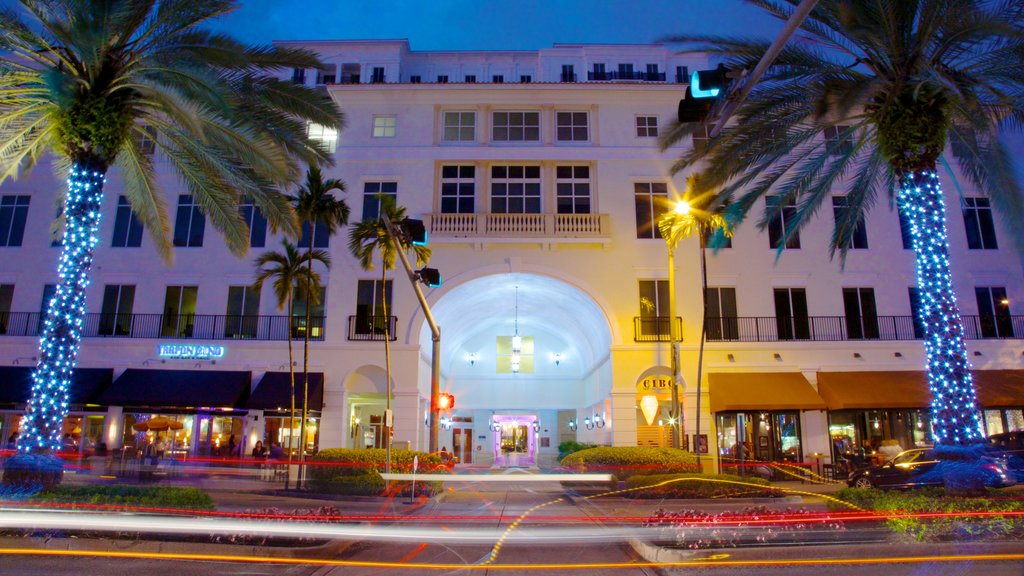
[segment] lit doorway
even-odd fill
[[[473,428],[453,428],[453,453],[460,464],[471,464],[473,452]]]
[[[492,420],[499,427],[494,436],[494,457],[495,465],[501,467],[530,467],[535,466],[537,428],[539,423],[536,415],[495,415]]]

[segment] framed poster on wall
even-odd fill
[[[694,445],[695,449],[701,454],[708,454],[709,450],[708,445],[708,434],[694,434]]]

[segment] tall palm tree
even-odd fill
[[[702,472],[700,437],[703,356],[706,339],[708,311],[707,300],[708,292],[706,258],[706,252],[709,242],[718,235],[725,239],[732,236],[732,231],[727,222],[720,212],[710,212],[702,208],[712,197],[696,197],[694,193],[696,176],[691,175],[687,182],[686,193],[673,210],[667,211],[658,223],[661,235],[673,250],[682,239],[698,235],[700,243],[700,258],[702,297],[702,310],[696,385],[696,406],[694,451],[697,455],[697,471]],[[678,355],[675,360],[678,366]],[[675,273],[669,269],[670,275]]]
[[[349,250],[357,259],[362,269],[366,271],[373,271],[375,256],[379,255],[381,263],[381,307],[384,320],[384,336],[386,375],[386,410],[390,411],[392,398],[390,351],[390,319],[388,309],[386,283],[388,270],[394,270],[397,256],[392,239],[383,221],[384,214],[395,226],[406,217],[406,209],[396,204],[395,200],[388,196],[376,195],[379,208],[377,217],[364,220],[351,227],[349,238]],[[425,246],[404,244],[404,239],[399,239],[399,244],[406,249],[412,248],[416,257],[418,266],[426,265],[430,257],[431,249]],[[385,431],[388,467],[390,467],[391,429],[386,426]]]
[[[271,280],[279,311],[286,308],[287,314],[287,333],[290,382],[291,386],[290,395],[291,404],[290,408],[288,442],[288,467],[285,477],[285,489],[289,489],[293,447],[292,442],[296,409],[295,404],[295,382],[293,352],[294,300],[298,298],[305,301],[307,310],[318,301],[322,285],[320,275],[306,262],[318,261],[328,269],[330,265],[330,256],[326,251],[318,249],[303,254],[286,239],[282,241],[284,252],[268,251],[257,257],[254,264],[257,268],[257,274],[252,286],[259,291],[267,280]],[[300,431],[300,438],[304,439]]]
[[[99,228],[106,173],[115,165],[124,177],[124,193],[137,216],[149,230],[159,254],[168,261],[172,253],[166,202],[157,187],[152,157],[144,151],[143,142],[153,143],[236,255],[248,250],[248,230],[237,209],[242,196],[250,196],[274,228],[295,234],[298,222],[280,187],[301,178],[300,163],[324,163],[330,157],[307,138],[307,122],[338,128],[342,122],[341,112],[326,94],[272,77],[286,68],[315,68],[319,62],[312,52],[291,48],[245,45],[226,35],[205,30],[203,24],[236,8],[231,0],[20,0],[20,6],[0,13],[0,181],[31,171],[48,150],[54,153],[59,169],[68,175],[68,190],[61,198],[65,237],[59,262],[56,295],[48,304],[24,430],[17,443],[21,453],[58,450],[70,383],[76,362],[85,310],[85,293]]]
[[[673,167],[677,171],[695,167],[701,174],[698,192],[715,191],[709,210],[730,202],[725,213],[734,225],[746,217],[758,199],[771,193],[781,201],[770,203],[758,223],[762,229],[791,202],[796,203],[795,218],[785,223],[787,239],[809,221],[836,188],[845,189],[847,210],[836,220],[829,251],[843,259],[858,223],[878,200],[897,204],[913,235],[929,383],[933,399],[931,409],[936,443],[965,446],[982,439],[975,392],[966,355],[963,327],[952,287],[943,199],[936,168],[942,154],[948,151],[969,183],[986,192],[1010,223],[1024,220],[1024,202],[1001,131],[1019,129],[1024,121],[1024,77],[1018,64],[1024,57],[1024,3],[975,0],[821,0],[792,40],[739,108],[735,120],[706,145],[685,152]],[[704,35],[673,38],[720,59],[731,69],[753,69],[769,42]],[[786,19],[797,0],[749,0],[776,18]],[[666,147],[701,128],[693,124],[673,126],[661,143]]]
[[[319,227],[324,227],[328,237],[335,235],[340,227],[347,224],[351,210],[344,200],[335,199],[331,191],[345,192],[344,182],[338,179],[324,179],[319,168],[312,165],[308,170],[305,184],[299,188],[298,193],[290,198],[303,225],[303,238],[308,242],[306,258],[308,272],[307,279],[312,276],[313,257],[316,234]],[[300,436],[305,443],[308,412],[309,340],[310,339],[312,306],[307,302],[305,309],[305,320],[303,362],[303,392],[302,415]],[[297,488],[302,486],[304,475],[304,446],[299,455],[300,464]]]

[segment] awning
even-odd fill
[[[979,403],[983,407],[987,408],[1006,407],[1019,407],[1024,406],[1024,370],[979,370],[972,372]]]
[[[727,411],[815,410],[826,410],[825,403],[802,374],[797,372],[771,372],[767,373],[712,373],[708,375],[711,413]]]
[[[868,372],[819,372],[817,376],[819,394],[825,401],[830,410],[861,409],[894,409],[898,408],[917,409],[926,409],[930,404],[930,394],[926,373],[922,371],[870,371]]]
[[[100,368],[79,368],[74,371],[69,395],[70,403],[74,405],[96,404],[98,395],[111,384],[113,377],[113,370]],[[16,404],[27,403],[30,396],[32,383],[31,376],[35,366],[1,366],[0,371],[0,404]]]
[[[291,380],[289,372],[267,372],[261,380],[245,404],[246,408],[257,410],[277,410],[290,408],[290,398]],[[323,393],[324,373],[309,373],[308,386],[308,409],[314,411],[321,411],[323,406]],[[303,373],[295,373],[295,403],[296,409],[301,409],[302,405],[304,380]]]
[[[199,407],[222,408],[242,408],[246,401],[251,383],[251,372],[245,371],[184,370],[163,370],[127,369],[99,398],[99,403],[106,405],[137,407],[159,407],[178,408]]]

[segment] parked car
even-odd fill
[[[992,435],[987,440],[987,450],[994,457],[1005,460],[1008,468],[1018,483],[1024,483],[1024,432],[1018,431]]]
[[[905,489],[944,485],[942,478],[936,474],[928,474],[939,464],[931,449],[910,449],[902,452],[882,465],[865,467],[852,471],[848,476],[848,486],[862,488]],[[991,487],[1002,487],[1016,484],[1004,460],[993,457],[983,457],[978,465],[985,477],[985,485]]]

